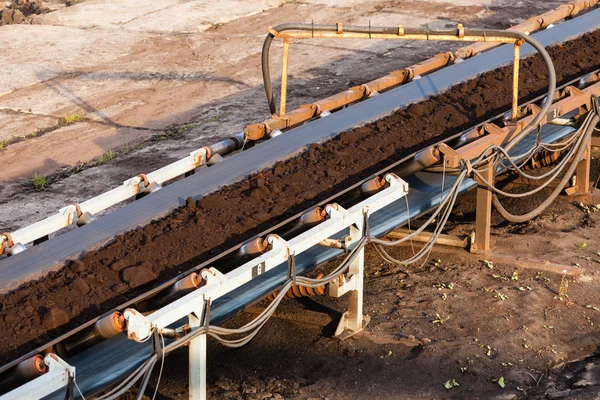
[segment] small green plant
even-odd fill
[[[436,319],[435,319],[431,322],[434,324],[439,324],[441,325],[448,321],[451,317],[451,314],[446,317],[441,317],[440,314],[436,314]]]
[[[222,113],[218,113],[206,119],[205,121],[210,122],[216,122],[221,120],[226,117],[230,115],[230,113],[228,112],[224,112]]]
[[[454,387],[458,387],[460,386],[456,379],[453,379],[449,380],[444,383],[444,387],[447,389],[450,389]]]
[[[492,261],[486,260],[482,260],[482,262],[484,262],[486,267],[490,269],[493,269],[494,267],[494,265]]]
[[[72,114],[61,118],[60,123],[62,125],[66,126],[74,123],[83,121],[83,117],[81,115],[77,114]]]
[[[579,207],[588,214],[593,213],[599,212],[600,210],[600,204],[594,205],[589,206],[582,203],[578,203]]]
[[[33,178],[33,184],[36,190],[40,191],[47,187],[49,183],[47,177],[35,174]]]
[[[501,378],[491,380],[494,382],[498,382],[496,383],[502,388],[506,387],[505,386],[505,382],[503,377],[499,377]]]
[[[514,281],[518,281],[518,273],[519,272],[515,271],[512,273],[511,280]]]
[[[109,150],[109,151],[100,156],[97,162],[97,165],[101,165],[111,161],[116,157],[117,153],[111,150]]]
[[[5,149],[8,145],[9,144],[8,141],[4,140],[2,141],[0,141],[0,151]]]
[[[185,125],[175,126],[170,128],[166,130],[161,134],[153,136],[152,139],[155,142],[159,142],[178,137],[183,135],[189,132],[201,124],[195,123],[190,123]]]
[[[86,162],[79,162],[78,164],[73,170],[71,174],[71,175],[79,173],[84,170],[87,164]]]
[[[496,292],[495,296],[493,296],[499,300],[497,301],[503,301],[509,298],[505,295],[500,292]]]
[[[440,289],[438,290],[446,289],[450,289],[450,290],[454,289],[454,285],[451,281],[450,283],[437,283],[433,285],[434,287]]]

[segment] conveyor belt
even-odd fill
[[[512,48],[504,46],[447,68],[343,110],[295,129],[284,135],[272,139],[257,147],[231,157],[227,162],[218,164],[186,179],[175,183],[153,194],[117,210],[93,223],[68,232],[17,255],[0,261],[0,293],[11,290],[26,281],[40,277],[63,266],[66,260],[76,258],[83,252],[105,244],[117,235],[146,224],[152,220],[167,214],[175,208],[183,205],[187,197],[199,198],[225,185],[239,181],[251,174],[273,165],[275,162],[290,158],[302,151],[310,144],[326,141],[339,133],[390,114],[398,109],[444,91],[454,84],[468,80],[480,74],[512,62]],[[596,10],[533,36],[544,45],[553,45],[579,36],[584,32],[600,28],[600,10]],[[525,45],[522,50],[522,57],[532,54],[533,49]]]
[[[78,384],[87,396],[92,395],[125,376],[147,359],[151,352],[150,343],[140,343],[129,340],[123,335],[119,335],[81,353],[68,360],[70,364],[76,367]],[[211,324],[219,324],[242,310],[249,305],[264,298],[282,285],[287,277],[287,264],[282,264],[274,269],[260,276],[238,289],[216,300],[211,307]],[[446,195],[456,178],[452,176],[445,176],[445,191],[441,192],[442,175],[433,173],[420,172],[406,179],[410,188],[408,198],[410,209],[410,218],[413,219],[436,207],[442,197]],[[373,214],[369,220],[371,231],[374,236],[380,236],[406,223],[409,217],[404,198]],[[306,274],[318,266],[335,258],[342,254],[342,250],[320,247],[316,247],[298,255],[296,261],[297,274]],[[573,132],[573,128],[564,126],[546,125],[541,132],[544,142],[553,142]],[[513,150],[517,153],[532,146],[535,141],[535,135],[526,138]],[[476,185],[472,179],[465,179],[460,192],[465,192]],[[46,399],[63,399],[64,393],[57,393]],[[340,237],[348,233],[343,231],[333,237]]]

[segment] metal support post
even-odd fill
[[[284,117],[286,113],[286,103],[287,89],[288,67],[289,40],[284,38],[283,43],[283,47],[282,70],[281,91],[280,102],[280,107],[279,116]]]
[[[594,145],[592,138],[588,142],[584,154],[577,167],[574,177],[575,181],[575,185],[565,190],[565,191],[568,196],[573,196],[575,200],[582,203],[597,205],[600,201],[600,190],[592,186],[590,182],[591,164],[591,149]]]
[[[590,183],[591,161],[591,139],[586,145],[586,149],[582,158],[579,162],[576,170],[575,177],[576,183],[575,181],[576,194],[588,194],[590,191]]]
[[[364,247],[349,266],[348,275],[350,287],[348,302],[348,310],[343,314],[334,335],[339,339],[344,340],[360,332],[370,321],[370,317],[363,315],[363,289],[364,267]],[[364,220],[354,224],[349,227],[350,234],[349,235],[352,242],[356,243],[362,238],[364,229]]]
[[[471,247],[471,252],[485,252],[490,250],[491,215],[492,207],[492,199],[493,193],[488,187],[477,179],[476,179],[478,186],[477,185],[476,206],[476,224],[474,238]],[[493,160],[483,165],[481,172],[482,178],[491,184],[493,184],[494,176]]]
[[[207,400],[207,384],[206,380],[207,360],[206,354],[207,350],[207,341],[206,334],[202,334],[190,341],[189,348],[189,400]],[[189,324],[192,329],[196,328],[197,330],[201,325],[201,320],[194,314],[189,314]]]
[[[523,43],[522,38],[514,43],[514,53],[513,76],[513,87],[512,108],[511,121],[516,121],[519,117],[518,104],[519,96],[518,98],[519,75],[520,53],[520,48]]]

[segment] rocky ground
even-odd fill
[[[41,1],[33,0],[12,0],[12,2],[5,3],[3,7],[0,10],[0,26],[5,25],[13,24],[30,23],[32,20],[31,16],[44,14],[50,12],[50,8],[45,7]]]

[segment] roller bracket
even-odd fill
[[[3,395],[1,400],[41,399],[57,391],[69,386],[75,379],[75,368],[67,363],[58,356],[54,354],[49,354],[45,356],[44,361],[47,367],[47,372],[36,378]]]
[[[131,308],[127,308],[122,315],[127,323],[127,335],[128,339],[134,340],[138,342],[144,341],[151,336],[153,331],[153,327],[150,321],[144,315],[140,313],[136,310]]]
[[[250,140],[255,141],[263,138],[266,133],[266,129],[265,124],[260,123],[262,124],[252,124],[247,126],[244,130],[245,141],[246,140]]]
[[[459,166],[460,164],[461,157],[459,153],[445,143],[443,143],[438,146],[438,150],[444,155],[444,164],[448,167],[455,168]]]

